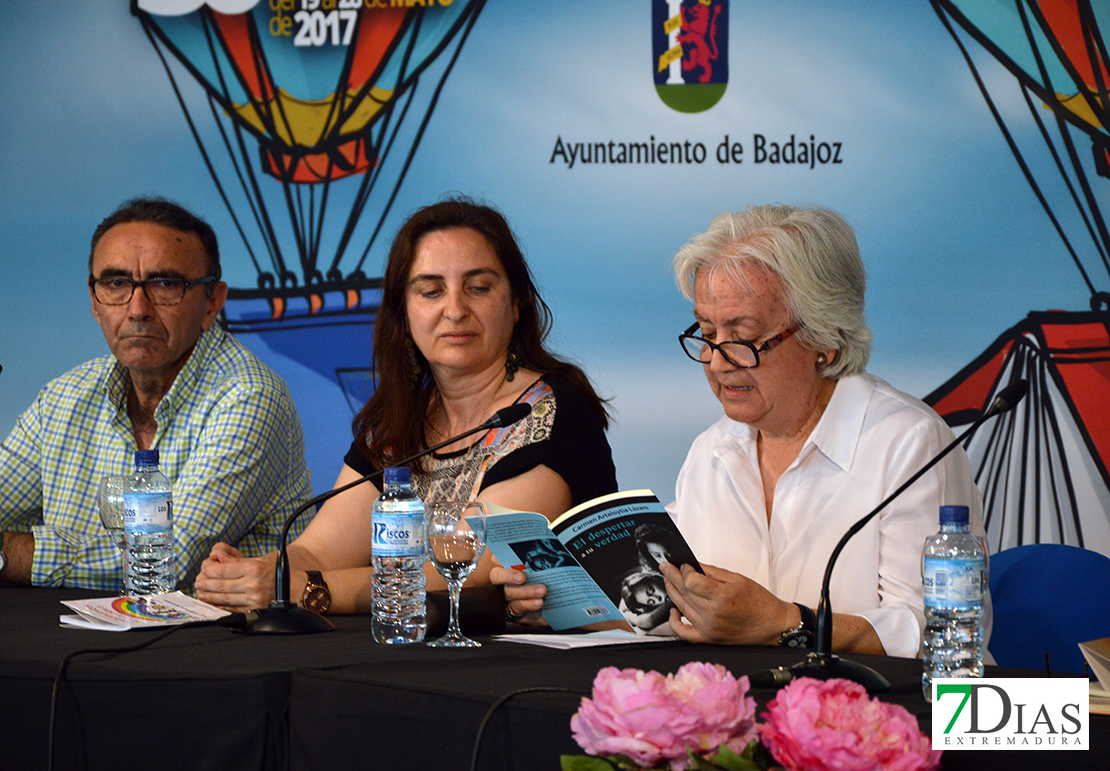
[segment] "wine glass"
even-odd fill
[[[125,544],[123,496],[128,484],[128,476],[109,475],[102,478],[98,490],[98,509],[100,518],[112,542],[121,551],[121,560]]]
[[[465,579],[476,568],[485,550],[486,532],[486,512],[483,504],[475,501],[432,500],[426,508],[426,542],[429,559],[448,584],[450,600],[450,617],[447,632],[444,636],[426,644],[433,647],[477,647],[481,644],[463,636],[458,623],[460,590]]]

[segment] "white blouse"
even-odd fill
[[[864,374],[839,380],[830,403],[796,459],[777,481],[769,524],[757,456],[755,429],[724,416],[694,441],[676,482],[676,500],[667,508],[701,562],[739,573],[760,583],[779,598],[816,608],[827,560],[842,535],[955,438],[943,420],[924,403],[898,391],[879,378]],[[832,611],[862,616],[872,625],[888,655],[911,657],[920,655],[924,625],[921,553],[925,538],[938,530],[940,505],[969,505],[973,533],[983,538],[981,495],[973,483],[967,454],[959,447],[923,476],[850,540],[838,559],[830,581]],[[985,620],[988,641],[991,617],[988,597]]]

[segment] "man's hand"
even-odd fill
[[[2,545],[5,561],[4,569],[0,573],[0,579],[11,585],[31,586],[31,580],[34,551],[34,535],[30,533],[24,533],[4,532]]]

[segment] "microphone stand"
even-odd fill
[[[299,507],[287,518],[282,529],[280,550],[275,572],[275,597],[269,607],[260,610],[241,631],[248,633],[271,634],[299,634],[332,631],[336,627],[326,618],[320,614],[296,604],[290,600],[290,571],[287,543],[289,531],[295,521],[306,511],[343,492],[383,474],[384,468],[372,472],[352,482],[318,495]],[[476,433],[513,424],[531,413],[531,406],[526,404],[515,404],[500,410],[484,423],[463,433],[397,462],[392,466],[402,466]]]
[[[824,680],[835,678],[844,678],[861,684],[871,693],[889,691],[892,685],[881,674],[861,663],[842,659],[832,653],[832,612],[830,596],[831,575],[837,559],[849,540],[864,527],[891,502],[934,466],[983,423],[990,418],[1009,410],[1023,398],[1028,389],[1028,381],[1021,379],[1013,382],[1000,392],[987,410],[966,430],[869,513],[856,522],[839,541],[830,557],[824,574],[817,613],[815,649],[807,655],[805,660],[788,668],[773,669],[768,677],[776,684],[783,684],[794,677],[808,677]]]

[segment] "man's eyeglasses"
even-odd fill
[[[214,276],[207,276],[194,280],[188,280],[172,277],[155,277],[139,281],[123,276],[112,276],[95,279],[90,276],[88,282],[98,303],[113,306],[128,305],[136,288],[142,288],[150,302],[155,305],[170,306],[179,304],[184,298],[186,291],[192,286],[209,284],[217,280]]]
[[[701,364],[709,364],[714,350],[719,351],[726,361],[739,368],[754,368],[759,366],[761,353],[766,353],[799,330],[801,325],[796,325],[770,338],[757,347],[752,341],[728,341],[721,343],[714,343],[693,334],[700,325],[696,322],[677,337],[684,351],[689,358]]]

